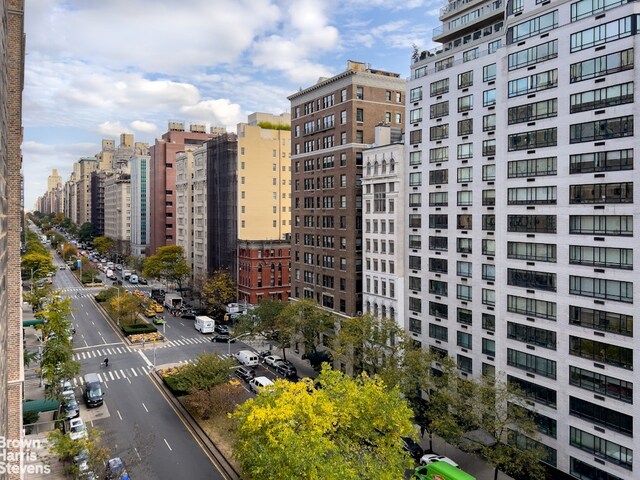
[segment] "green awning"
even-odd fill
[[[59,402],[57,400],[47,399],[43,399],[39,400],[31,400],[23,402],[23,412],[43,412],[54,411],[58,409]]]
[[[42,324],[45,322],[41,319],[31,319],[29,320],[23,320],[23,328]]]

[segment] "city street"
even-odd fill
[[[109,447],[111,456],[121,456],[127,464],[133,478],[178,478],[188,472],[190,478],[196,479],[225,478],[216,468],[207,455],[160,393],[147,374],[153,368],[155,351],[156,365],[194,360],[200,352],[217,350],[226,354],[226,344],[215,344],[196,332],[188,322],[171,319],[166,329],[167,336],[173,340],[143,347],[128,347],[90,297],[102,288],[81,289],[69,270],[59,270],[54,278],[54,287],[72,299],[73,319],[76,329],[74,340],[74,358],[81,363],[81,374],[72,379],[78,400],[81,404],[81,416],[91,425],[103,431],[103,444]],[[82,401],[83,376],[87,373],[98,373],[103,383],[104,405],[94,409],[86,409]],[[100,364],[105,357],[109,358],[109,368],[101,368]]]

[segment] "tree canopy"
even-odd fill
[[[215,271],[208,277],[204,281],[202,288],[202,298],[206,305],[209,312],[216,316],[224,312],[227,304],[236,298],[237,292],[237,286],[229,271],[224,269],[220,269]]]
[[[46,277],[48,273],[54,273],[55,269],[51,255],[47,252],[45,253],[36,252],[32,253],[27,253],[21,257],[21,267],[24,273],[31,279],[31,275],[34,281],[40,278]]]
[[[167,282],[175,282],[180,289],[184,280],[190,273],[190,269],[184,257],[184,251],[182,247],[178,246],[164,246],[159,248],[155,254],[146,258],[144,262],[143,275],[149,278],[156,278]]]
[[[92,222],[87,222],[82,224],[78,230],[78,240],[81,242],[86,242],[91,241],[94,235],[94,228]]]
[[[307,379],[295,383],[280,380],[275,382],[275,386],[261,391],[256,398],[250,399],[238,406],[232,416],[237,426],[234,454],[243,468],[251,477],[265,480],[308,479],[350,480],[363,478],[392,479],[404,478],[405,469],[413,467],[413,462],[402,448],[401,436],[413,436],[412,414],[398,389],[388,389],[381,380],[364,375],[352,379],[326,365],[315,381]]]
[[[105,255],[111,254],[115,251],[116,243],[114,239],[110,237],[106,236],[100,236],[93,239],[93,246],[100,254]]]

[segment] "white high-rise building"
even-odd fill
[[[634,94],[636,38],[640,6],[634,2],[502,0],[490,1],[450,1],[441,11],[442,24],[432,38],[443,45],[432,52],[415,52],[408,86],[406,136],[408,214],[422,226],[407,231],[407,320],[411,335],[426,347],[452,356],[465,376],[504,374],[507,381],[519,385],[538,415],[541,442],[546,446],[548,464],[577,478],[617,480],[640,477],[639,415],[633,409],[640,404],[638,367],[634,367],[634,304],[640,297],[633,252],[640,211],[634,203],[634,118],[637,113]]]

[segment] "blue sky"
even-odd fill
[[[366,62],[375,68],[393,71],[408,77],[412,43],[421,49],[432,48],[432,29],[439,25],[438,12],[446,0],[182,0],[27,0],[25,18],[26,44],[25,87],[23,97],[25,207],[31,209],[37,197],[45,192],[47,177],[55,167],[66,182],[75,160],[98,153],[102,138],[118,139],[121,133],[133,133],[135,140],[151,144],[165,132],[169,119],[225,127],[231,131],[252,112],[282,113],[289,110],[288,95],[315,83],[322,76],[331,76],[344,70],[348,59]]]

